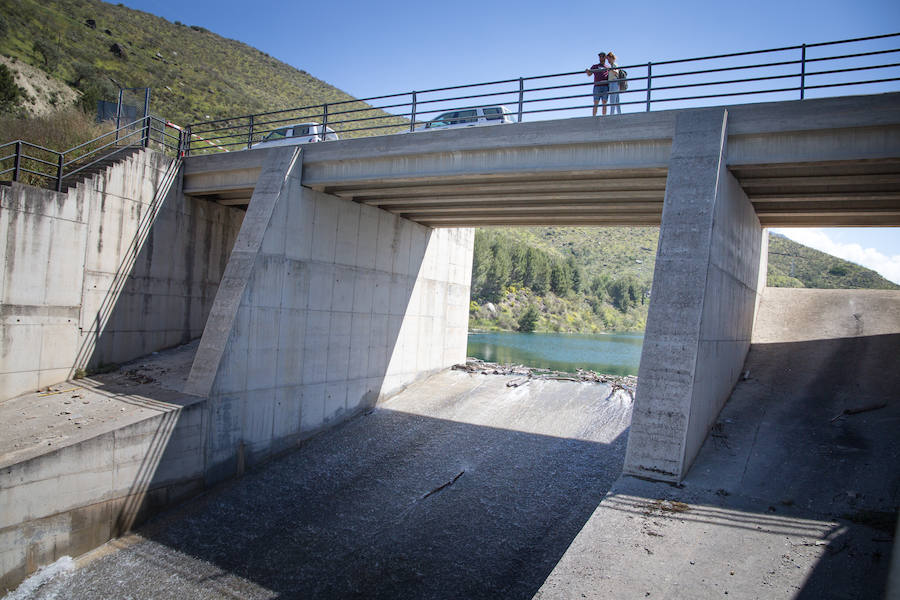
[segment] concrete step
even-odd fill
[[[106,156],[98,160],[96,156],[92,156],[82,161],[77,161],[68,167],[70,172],[78,168],[82,165],[91,165],[84,169],[75,173],[63,177],[63,189],[70,189],[75,187],[86,180],[102,172],[106,169],[133,156],[143,148],[140,146],[128,146],[116,149]]]

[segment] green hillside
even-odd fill
[[[589,333],[603,331],[642,331],[646,324],[658,235],[658,228],[617,227],[603,228],[480,228],[476,233],[469,326],[473,329],[527,330]],[[769,247],[768,286],[780,287],[900,289],[873,271],[794,242],[780,235],[770,234]]]
[[[778,234],[769,234],[768,285],[774,287],[799,287],[833,289],[853,289],[857,288],[880,289],[900,289],[899,286],[884,278],[876,272],[853,263],[803,245]]]
[[[111,79],[123,87],[152,88],[151,112],[179,124],[353,99],[347,93],[241,42],[224,38],[198,25],[175,23],[147,13],[95,0],[0,0],[0,54],[36,66],[81,92],[87,106],[92,107],[97,99],[116,100],[118,91]]]

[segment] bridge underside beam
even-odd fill
[[[846,161],[823,161],[806,163],[782,164],[730,165],[729,169],[750,199],[763,226],[900,226],[900,158]]]
[[[468,226],[561,224],[608,225],[613,224],[658,225],[661,216],[666,177],[666,168],[587,170],[519,173],[515,174],[479,174],[407,179],[403,182],[381,178],[342,184],[313,186],[318,190],[388,211],[410,220],[432,227],[464,227]]]

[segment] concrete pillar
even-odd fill
[[[624,471],[628,474],[666,481],[679,481],[686,473],[739,376],[750,344],[755,306],[765,281],[759,271],[765,268],[765,234],[748,199],[725,165],[727,110],[720,108],[686,111],[677,117],[665,195],[657,258],[635,402]]]
[[[424,375],[465,360],[473,230],[433,230],[378,209],[301,186],[302,149],[273,148],[265,162],[205,330],[185,391],[207,397],[210,411],[206,462],[208,482],[224,479],[373,404]]]

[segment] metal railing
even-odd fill
[[[129,148],[144,148],[153,146],[174,154],[180,154],[184,148],[183,133],[179,130],[177,135],[170,133],[168,129],[177,127],[155,116],[141,118],[70,149],[60,152],[21,140],[17,140],[0,145],[0,181],[19,181],[33,185],[62,191],[65,185],[74,185],[81,175],[87,174],[91,168],[99,165],[108,158]]]
[[[627,90],[620,91],[618,105],[625,112],[650,111],[656,108],[682,108],[713,105],[715,100],[728,99],[729,103],[792,100],[858,93],[874,93],[900,90],[898,33],[677,60],[620,65],[627,73]],[[594,83],[583,70],[438,88],[371,97],[193,123],[185,129],[185,154],[245,149],[262,140],[269,133],[293,123],[314,122],[333,128],[343,138],[410,132],[441,113],[490,105],[507,105],[517,122],[587,115],[593,108],[592,92]]]

